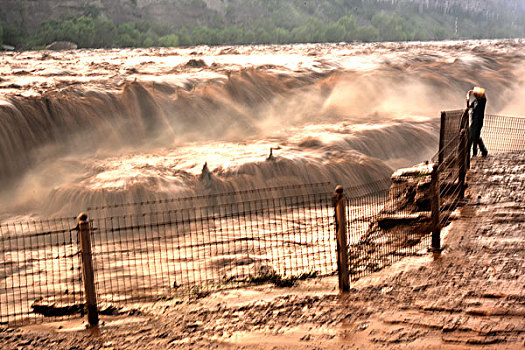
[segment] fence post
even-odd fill
[[[346,202],[342,186],[337,186],[335,190],[334,199],[336,226],[337,248],[337,259],[339,283],[340,292],[347,292],[350,290],[349,271],[348,246],[347,240],[346,219]]]
[[[460,142],[458,148],[459,173],[458,178],[459,176],[458,182],[459,190],[458,199],[463,201],[464,197],[465,191],[467,158],[467,142],[466,138],[467,132],[463,128],[460,133]]]
[[[440,237],[440,189],[438,169],[438,164],[434,164],[433,169],[431,175],[431,218],[432,240],[432,251],[439,252],[441,248]]]
[[[443,152],[444,144],[445,131],[446,125],[446,112],[442,111],[441,113],[440,132],[439,144],[438,159],[438,163],[441,164],[443,163],[443,156],[444,150]]]
[[[470,128],[468,127],[464,130],[466,130],[465,134],[466,144],[466,169],[469,170],[470,170],[471,166],[471,145],[469,141],[470,139]]]
[[[99,322],[99,318],[97,306],[97,300],[95,288],[95,283],[92,259],[90,226],[87,215],[82,212],[78,217],[78,223],[80,243],[80,247],[82,259],[82,274],[85,293],[88,322],[90,326],[97,326]]]
[[[470,130],[469,129],[469,110],[470,109],[466,108],[462,117],[462,121],[461,126],[463,131],[464,129],[465,133],[465,136],[466,144],[465,148],[467,148],[465,158],[466,156],[466,169],[470,169],[470,152],[469,139],[470,135],[469,134]]]

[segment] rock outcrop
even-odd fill
[[[410,168],[400,169],[391,176],[392,184],[389,190],[369,196],[369,203],[362,203],[361,197],[356,204],[363,206],[362,210],[370,212],[370,222],[365,232],[359,236],[358,241],[349,245],[350,271],[353,276],[358,276],[366,271],[376,271],[391,263],[394,255],[409,255],[426,248],[428,244],[423,240],[432,232],[431,221],[431,176],[433,164],[426,163]],[[442,195],[441,202],[442,218],[450,218],[451,212],[457,208],[458,204],[457,196]],[[457,184],[442,182],[441,188],[454,188]],[[349,219],[359,220],[360,216]],[[458,194],[455,190],[449,193]],[[352,199],[349,203],[352,207]]]
[[[67,50],[74,50],[78,48],[77,44],[71,42],[65,41],[56,41],[46,46],[46,50],[60,51]]]

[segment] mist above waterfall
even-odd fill
[[[426,160],[436,151],[439,110],[463,108],[465,92],[476,85],[486,87],[489,99],[488,111],[520,114],[523,103],[523,41],[469,41],[465,42],[376,44],[256,46],[174,49],[84,50],[56,53],[40,52],[2,53],[0,88],[7,92],[0,104],[0,165],[2,218],[14,215],[72,215],[91,206],[293,184],[327,182],[352,186],[388,177],[395,168]],[[205,66],[195,67],[186,63],[191,59],[204,61]]]

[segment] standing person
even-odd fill
[[[474,87],[474,89],[467,92],[467,108],[471,110],[471,122],[469,132],[469,136],[468,147],[472,146],[472,155],[477,157],[477,149],[479,145],[482,156],[485,157],[487,156],[488,152],[481,138],[481,130],[483,126],[485,111],[486,103],[487,99],[485,93],[485,89],[478,87]],[[470,103],[470,97],[471,93],[474,97],[473,103]]]

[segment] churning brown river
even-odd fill
[[[322,182],[355,186],[388,177],[394,169],[427,160],[437,151],[439,111],[464,108],[465,92],[475,86],[487,88],[488,114],[525,115],[525,40],[413,43],[329,44],[92,50],[12,52],[0,52],[0,222],[39,217],[75,215],[89,207],[284,185]]]

